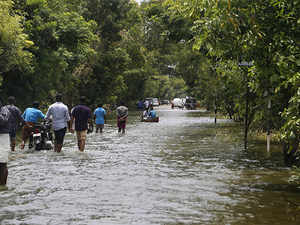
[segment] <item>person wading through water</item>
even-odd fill
[[[22,124],[22,126],[25,122],[22,116],[22,114],[20,110],[15,104],[16,101],[14,96],[10,96],[9,98],[8,96],[8,105],[6,105],[11,114],[11,116],[9,122],[9,129],[10,143],[11,151],[15,151],[16,141],[16,133],[19,125]]]
[[[75,118],[75,130],[76,132],[78,145],[79,151],[83,152],[85,148],[86,139],[88,127],[88,123],[92,124],[91,117],[91,110],[88,106],[84,105],[86,104],[86,100],[85,96],[81,96],[80,99],[80,104],[76,106],[72,109],[71,118],[70,129],[71,127],[71,132],[74,133],[74,129],[72,127]]]
[[[125,133],[126,125],[128,114],[128,109],[122,101],[119,106],[119,108],[118,106],[116,110],[117,116],[117,121],[118,131],[120,134],[121,130],[123,134]]]
[[[94,118],[96,125],[96,133],[98,133],[99,129],[101,134],[103,131],[104,125],[106,121],[106,111],[103,107],[103,104],[99,104],[97,109],[95,109],[94,114]]]
[[[67,125],[70,121],[70,117],[68,108],[62,101],[62,95],[57,93],[56,98],[56,102],[49,107],[47,112],[46,115],[45,119],[52,119],[52,127],[54,131],[55,136],[55,140],[54,151],[57,152],[61,152],[62,147],[63,145],[65,134],[68,126],[70,131],[70,126]]]
[[[9,150],[9,121],[11,118],[11,114],[9,110],[5,105],[4,107],[0,98],[0,189],[5,189],[6,187],[7,179],[8,175],[8,171],[7,167]]]

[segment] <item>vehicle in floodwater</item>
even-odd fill
[[[173,107],[175,107],[183,109],[185,104],[185,100],[181,98],[174,98],[172,101]]]
[[[152,101],[152,105],[155,106],[159,106],[160,104],[158,98],[153,98]]]
[[[196,100],[196,99],[192,97],[186,97],[185,103],[184,105],[186,109],[191,110],[195,110],[196,108],[196,103],[197,105]]]
[[[150,117],[142,117],[141,120],[141,122],[159,122],[159,117],[152,118]]]
[[[38,151],[43,150],[49,150],[53,149],[53,135],[51,131],[51,122],[49,121],[45,121],[41,123],[35,125],[34,128],[29,137],[29,149],[33,148],[33,149]]]

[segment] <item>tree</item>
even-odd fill
[[[2,81],[7,79],[10,71],[17,69],[21,71],[32,71],[32,54],[27,50],[35,44],[27,38],[29,37],[24,33],[24,31],[21,21],[23,20],[23,17],[16,14],[13,10],[13,1],[9,0],[0,1],[0,87]]]
[[[185,17],[191,18],[194,22],[193,30],[194,32],[194,49],[205,52],[211,59],[218,58],[223,62],[236,60],[236,64],[241,61],[253,61],[254,65],[250,71],[245,71],[246,76],[246,80],[241,79],[239,83],[246,82],[246,88],[251,96],[252,101],[250,121],[254,121],[255,129],[266,129],[266,118],[271,118],[271,128],[279,130],[284,124],[284,129],[288,129],[286,125],[291,118],[285,113],[279,118],[280,113],[291,106],[290,112],[294,112],[294,101],[297,97],[297,88],[300,84],[296,74],[299,67],[299,13],[300,5],[298,1],[290,1],[284,0],[276,1],[272,0],[264,1],[225,0],[217,1],[212,1],[204,0],[200,1],[192,0],[186,5],[187,1],[174,1],[170,0],[166,2],[171,8]],[[273,102],[270,113],[267,109],[266,98]],[[243,107],[236,107],[240,115],[245,108]],[[214,60],[209,63],[216,67]],[[299,146],[299,143],[292,146]],[[241,91],[240,96],[244,96]]]
[[[68,1],[62,0],[30,0],[32,1],[17,0],[19,4],[14,6],[14,11],[25,17],[24,24],[24,31],[33,42],[35,44],[29,49],[33,57],[33,62],[34,70],[24,73],[16,69],[13,76],[7,76],[5,80],[7,94],[10,90],[10,84],[14,84],[15,80],[21,81],[20,88],[20,92],[26,92],[26,96],[22,98],[24,104],[31,102],[35,99],[46,103],[52,101],[52,97],[57,91],[62,92],[68,96],[74,96],[79,95],[78,90],[76,86],[79,76],[83,76],[88,69],[88,63],[92,62],[97,52],[92,46],[100,40],[95,34],[95,21],[87,21],[77,12],[68,10],[72,8]]]

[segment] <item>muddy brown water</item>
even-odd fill
[[[8,189],[0,192],[0,225],[25,224],[77,224],[121,224],[150,225],[154,224],[177,225],[187,224],[228,225],[260,225],[285,225],[300,224],[298,204],[300,205],[300,190],[287,181],[293,171],[283,165],[280,150],[273,146],[270,153],[266,152],[264,144],[250,143],[248,151],[243,150],[242,130],[240,126],[228,120],[218,120],[218,124],[214,125],[214,119],[201,111],[173,110],[165,108],[158,110],[160,123],[139,123],[139,112],[131,112],[126,135],[117,134],[115,120],[109,120],[102,135],[94,133],[88,136],[86,149],[84,153],[77,152],[75,135],[67,134],[63,151],[60,155],[51,151],[31,152],[18,150],[10,155]]]

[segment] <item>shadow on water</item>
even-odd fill
[[[266,153],[265,146],[251,142],[247,151],[243,149],[243,132],[240,125],[225,119],[218,120],[218,124],[214,125],[214,118],[201,111],[171,110],[162,107],[158,111],[160,118],[160,123],[140,123],[139,118],[140,112],[130,112],[126,135],[117,134],[115,119],[110,119],[104,130],[104,134],[92,134],[88,136],[86,151],[80,154],[77,149],[75,135],[68,134],[62,154],[51,152],[18,152],[11,154],[9,166],[9,189],[1,192],[0,211],[0,224],[142,224],[168,224],[172,225],[191,224],[229,224],[236,225],[261,224],[284,225],[299,224],[297,205],[300,201],[299,189],[289,184],[287,180],[291,172],[289,168],[284,167],[280,150],[273,146],[270,153]]]

